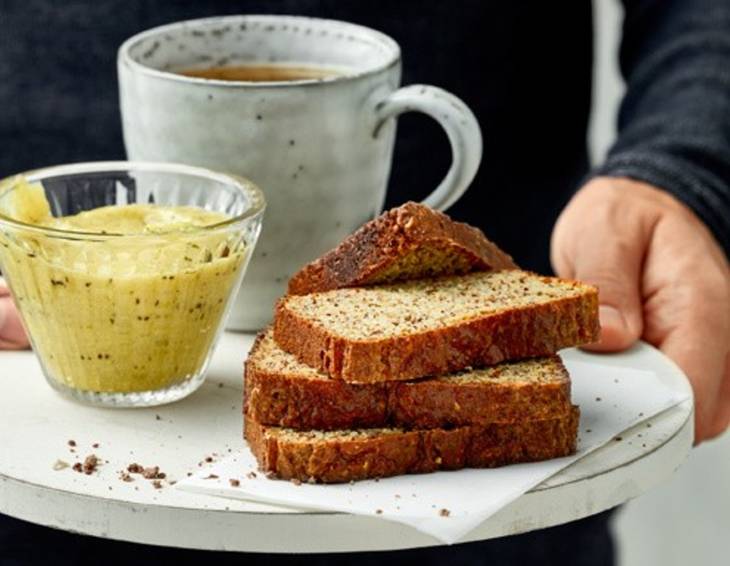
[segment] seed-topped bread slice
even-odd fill
[[[291,429],[265,426],[246,416],[244,434],[262,470],[284,479],[333,483],[391,476],[409,473],[423,473],[472,467],[476,468],[493,467],[522,462],[537,461],[569,455],[575,451],[579,416],[578,408],[574,407],[564,417],[515,423],[445,429],[415,430],[410,431],[397,428],[380,428],[328,431],[296,431]]]
[[[472,367],[486,366],[510,360],[550,355],[562,348],[589,343],[599,339],[597,288],[579,282],[541,276],[517,270],[503,270],[361,288],[352,288],[282,298],[277,305],[273,335],[280,346],[299,360],[335,378],[353,382],[404,380],[449,373]]]
[[[553,356],[470,370],[435,378],[416,381],[380,382],[357,384],[331,379],[325,374],[302,363],[279,347],[274,340],[270,329],[259,335],[247,359],[245,368],[244,407],[247,415],[262,424],[299,429],[318,429],[325,430],[382,427],[392,425],[408,428],[435,428],[541,419],[563,416],[570,411],[570,378],[559,357]]]
[[[488,240],[480,230],[466,224],[454,221],[444,214],[421,204],[410,202],[388,211],[377,218],[365,224],[335,248],[303,268],[290,279],[288,290],[290,294],[305,294],[347,287],[354,287],[445,275],[452,275],[492,269],[512,269],[517,267],[509,256]]]

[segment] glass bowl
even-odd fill
[[[0,181],[0,264],[49,384],[66,396],[89,404],[119,407],[151,406],[179,400],[199,388],[259,235],[265,202],[260,189],[245,179],[185,165],[125,162],[101,162],[56,166],[29,172]],[[15,194],[28,183],[41,185],[54,217],[67,216],[101,207],[145,204],[198,207],[229,216],[218,224],[153,233],[115,234],[113,228],[89,232],[43,227],[13,219],[8,212]]]

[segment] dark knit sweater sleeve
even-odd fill
[[[594,173],[598,175],[626,176],[650,183],[666,190],[691,207],[713,232],[730,256],[730,2],[726,0],[624,0],[626,12],[620,58],[621,68],[627,84],[627,92],[621,106],[619,117],[619,135],[606,160]]]

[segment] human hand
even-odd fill
[[[19,315],[16,309],[9,291],[0,278],[0,350],[9,349],[21,349],[26,348],[30,345],[20,321]]]
[[[601,341],[589,348],[598,351],[619,351],[627,348],[640,338],[657,347],[680,366],[690,379],[695,395],[695,442],[699,443],[722,433],[730,423],[730,270],[728,259],[708,229],[689,208],[669,194],[648,184],[625,178],[598,177],[590,181],[573,197],[560,216],[553,232],[551,247],[551,260],[557,275],[583,280],[599,286]]]

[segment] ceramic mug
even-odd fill
[[[124,42],[117,56],[125,149],[131,160],[182,162],[246,176],[263,189],[267,200],[267,213],[258,247],[231,315],[229,329],[256,330],[270,321],[275,300],[285,292],[287,279],[303,265],[318,256],[382,209],[390,170],[396,127],[394,117],[409,110],[427,113],[441,124],[451,143],[452,165],[443,181],[423,202],[444,211],[462,195],[475,175],[481,159],[482,143],[479,126],[472,112],[460,99],[437,87],[416,84],[400,89],[401,56],[398,44],[388,36],[368,28],[344,22],[303,17],[250,15],[212,18],[175,23],[145,31]],[[229,81],[190,77],[175,72],[181,69],[282,64],[336,71],[325,78],[264,82]]]

